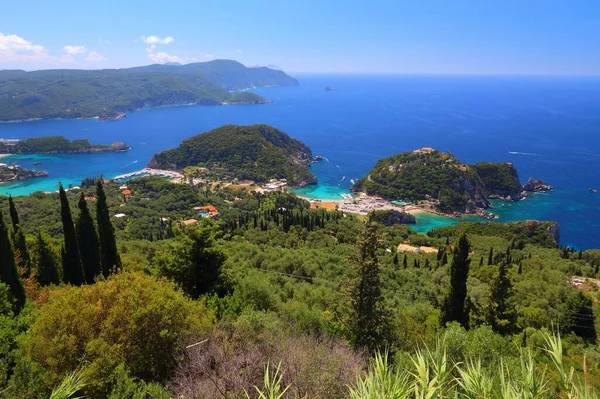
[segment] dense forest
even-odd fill
[[[216,171],[220,169],[228,177],[264,182],[272,178],[281,179],[287,179],[291,185],[304,185],[316,182],[315,178],[307,168],[313,161],[312,151],[304,143],[292,138],[282,131],[271,126],[263,125],[240,126],[236,125],[225,125],[205,133],[194,136],[183,141],[178,148],[157,153],[150,162],[148,166],[152,168],[182,170],[187,167],[204,167]]]
[[[171,398],[483,398],[591,398],[600,381],[600,355],[596,345],[600,251],[559,247],[554,223],[467,223],[418,235],[405,225],[381,223],[382,218],[360,217],[336,211],[312,210],[308,202],[287,193],[259,194],[241,186],[174,184],[158,178],[142,178],[128,182],[129,193],[124,194],[118,184],[87,178],[81,189],[15,198],[0,197],[0,397],[9,398]],[[193,207],[212,204],[219,210],[218,218],[200,218]],[[181,220],[199,218],[198,224],[182,227]],[[420,247],[420,251],[398,252],[407,246]]]
[[[56,153],[83,153],[100,152],[125,151],[130,148],[125,144],[118,142],[111,145],[96,144],[92,144],[86,139],[77,139],[70,142],[65,136],[46,136],[42,137],[28,138],[16,141],[0,140],[0,153],[7,154],[33,154]]]
[[[105,119],[115,118],[127,112],[152,107],[186,104],[215,105],[226,102],[237,103],[265,103],[264,97],[251,93],[238,94],[230,92],[256,87],[279,85],[298,85],[297,81],[281,71],[267,68],[248,68],[235,61],[227,60],[215,60],[210,62],[181,65],[152,65],[143,67],[97,70],[48,70],[27,72],[16,70],[0,71],[0,121],[8,121],[41,118],[86,118],[99,117]]]
[[[499,198],[511,200],[519,200],[523,189],[516,169],[513,164],[488,162],[471,165],[464,164],[453,155],[428,148],[401,153],[379,160],[367,176],[356,182],[353,187],[353,191],[360,191],[394,200],[414,201],[433,200],[437,209],[445,213],[458,212],[472,213],[478,208],[485,209],[490,207],[489,198]]]

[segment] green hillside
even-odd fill
[[[77,394],[89,398],[238,398],[265,388],[264,375],[269,364],[267,384],[280,377],[284,398],[339,399],[395,398],[414,399],[416,391],[439,392],[438,398],[565,398],[576,389],[588,390],[569,397],[594,399],[600,385],[600,353],[597,346],[600,251],[559,248],[557,225],[551,222],[467,223],[419,235],[405,225],[389,224],[381,212],[371,220],[340,212],[311,208],[309,203],[288,193],[257,193],[235,185],[216,187],[211,184],[173,184],[163,179],[146,177],[127,182],[131,194],[124,196],[120,184],[85,185],[64,195],[39,193],[14,199],[14,207],[0,195],[0,264],[0,326],[2,330],[0,388],[7,399],[46,398],[74,371],[85,384]],[[87,250],[94,247],[104,252],[104,240],[92,240],[101,223],[112,223],[122,270],[77,286],[65,280],[64,246],[69,237],[62,226],[67,204],[76,224],[84,270],[98,262]],[[180,221],[199,217],[194,207],[211,204],[220,211],[217,219],[202,219],[198,224],[182,227]],[[25,306],[19,306],[12,300],[21,280],[25,291]],[[383,368],[377,353],[388,354],[390,369]],[[382,384],[396,388],[398,395],[390,396]],[[405,252],[406,243],[424,250]],[[16,279],[6,271],[19,271]],[[100,209],[111,217],[102,219]]]
[[[452,154],[429,149],[424,149],[401,153],[379,160],[371,171],[354,185],[353,189],[364,191],[369,194],[379,195],[391,199],[414,201],[430,199],[438,201],[437,207],[443,212],[463,212],[472,210],[476,208],[489,208],[490,204],[487,198],[484,183],[472,168],[456,159]]]
[[[181,170],[190,166],[202,166],[212,169],[221,169],[240,179],[247,179],[263,182],[273,179],[287,179],[291,185],[303,185],[313,183],[317,181],[307,168],[313,161],[312,153],[309,147],[276,128],[265,125],[239,126],[235,125],[226,125],[205,133],[197,135],[183,141],[178,148],[161,152],[155,155],[148,166],[152,168]]]
[[[353,186],[353,190],[381,196],[390,199],[411,201],[432,200],[441,212],[472,212],[478,208],[485,209],[490,207],[489,198],[499,198],[516,201],[521,199],[522,188],[517,169],[511,163],[497,163],[487,162],[468,165],[458,160],[453,154],[440,152],[429,148],[401,153],[379,160],[370,172]]]
[[[46,70],[29,72],[12,70],[0,71],[0,121],[22,120],[37,118],[81,118],[98,117],[106,119],[116,118],[124,113],[151,107],[185,104],[216,105],[236,98],[236,95],[229,92],[254,87],[281,85],[297,85],[298,82],[281,71],[264,68],[248,68],[235,61],[225,60],[217,60],[209,62],[189,64],[181,66],[171,65],[154,65],[133,68],[100,70]],[[261,103],[266,101],[262,96],[247,92],[242,99],[247,103]]]

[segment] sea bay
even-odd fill
[[[600,228],[600,197],[589,192],[590,187],[600,188],[600,175],[597,170],[600,165],[600,78],[377,75],[299,75],[300,86],[258,89],[254,91],[275,102],[267,105],[241,106],[187,106],[153,109],[132,113],[122,120],[103,122],[96,120],[52,120],[0,125],[0,138],[19,138],[54,135],[63,135],[71,139],[86,138],[95,143],[125,142],[133,147],[130,152],[83,155],[35,155],[3,157],[0,162],[14,162],[26,168],[38,168],[50,171],[49,177],[0,186],[0,194],[27,195],[36,190],[55,191],[58,183],[78,185],[84,177],[103,175],[107,177],[142,169],[156,152],[177,146],[181,140],[227,123],[244,124],[264,123],[278,127],[309,145],[315,154],[324,156],[326,160],[311,167],[320,183],[300,190],[304,195],[325,199],[336,199],[348,191],[352,180],[362,177],[380,157],[425,146],[452,152],[464,162],[494,161],[515,163],[524,182],[529,177],[541,178],[556,188],[553,193],[536,195],[518,203],[493,202],[500,221],[531,219],[554,220],[560,223],[562,244],[583,248],[600,247],[600,237],[596,233]],[[455,221],[433,216],[421,216],[416,228],[420,231]],[[324,86],[333,86],[335,91],[325,92]]]

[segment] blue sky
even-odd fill
[[[462,1],[458,0],[290,1],[283,0],[145,1],[32,0],[17,2],[3,2],[0,13],[0,69],[17,68],[29,70],[51,68],[106,68],[135,66],[167,61],[194,62],[218,58],[235,59],[247,65],[276,65],[289,72],[500,74],[529,74],[600,75],[600,2],[596,0],[557,1],[553,0],[496,0]]]

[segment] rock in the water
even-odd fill
[[[373,221],[381,223],[387,226],[391,226],[395,224],[415,224],[416,220],[414,216],[408,213],[403,212],[395,210],[382,210],[378,211],[373,211],[371,216]]]
[[[546,184],[543,180],[539,179],[537,179],[529,178],[527,182],[523,185],[523,191],[530,192],[541,192],[552,191],[553,187],[549,185]]]

